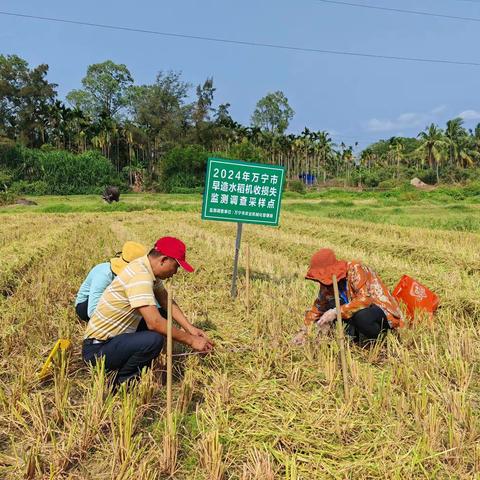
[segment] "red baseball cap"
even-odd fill
[[[187,263],[185,258],[186,254],[186,247],[184,243],[180,240],[176,238],[172,237],[162,237],[156,241],[154,249],[166,256],[173,258],[177,261],[180,266],[188,272],[193,272],[194,268],[188,263]]]

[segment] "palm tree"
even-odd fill
[[[332,158],[334,145],[331,137],[328,132],[324,131],[320,131],[316,132],[317,148],[319,152],[319,156],[320,162],[323,172],[323,181],[326,181],[327,164]],[[318,169],[320,172],[320,165]]]
[[[458,151],[461,141],[467,136],[467,132],[463,126],[464,120],[459,117],[452,120],[447,121],[447,127],[445,131],[445,137],[447,138],[449,154],[449,161],[451,165],[458,162],[460,160]]]
[[[389,146],[389,152],[392,154],[393,160],[396,164],[397,170],[397,179],[400,175],[400,163],[404,156],[404,147],[402,142],[399,137],[393,137],[388,140]]]
[[[436,173],[437,183],[439,183],[439,165],[444,155],[445,148],[448,144],[445,138],[443,130],[433,123],[417,136],[421,142],[420,147],[415,151],[418,153],[423,153],[426,160],[431,168],[435,167]]]
[[[480,122],[476,127],[474,131],[470,131],[471,135],[470,137],[472,145],[472,148],[475,153],[475,157],[477,154],[480,155]]]
[[[457,161],[459,166],[463,168],[473,167],[475,163],[480,157],[480,153],[477,146],[477,141],[474,137],[465,135],[465,136],[459,138],[456,149],[457,153]]]
[[[372,148],[371,147],[367,147],[361,152],[360,157],[360,164],[365,166],[368,169],[370,169],[375,158],[376,157],[374,152]]]

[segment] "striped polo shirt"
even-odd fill
[[[157,280],[153,273],[148,256],[143,256],[129,263],[105,290],[93,314],[88,323],[84,338],[91,338],[103,341],[121,334],[135,332],[142,317],[137,309],[142,306],[157,305],[154,290],[162,286],[161,280]]]

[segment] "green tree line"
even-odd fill
[[[68,93],[64,102],[58,98],[57,85],[48,80],[48,64],[32,67],[23,59],[15,55],[0,56],[0,182],[45,182],[34,189],[61,193],[86,191],[85,181],[93,188],[99,188],[103,182],[122,183],[135,189],[154,188],[169,191],[176,189],[201,187],[206,159],[211,154],[220,156],[284,165],[290,180],[306,179],[310,182],[323,183],[340,178],[345,184],[374,186],[417,176],[430,182],[467,180],[480,165],[480,125],[473,131],[466,130],[460,118],[450,120],[444,129],[432,124],[415,138],[395,137],[372,144],[355,156],[354,146],[334,143],[328,132],[305,129],[299,134],[287,133],[294,112],[283,92],[278,91],[269,93],[259,100],[252,114],[250,125],[242,125],[231,118],[229,103],[215,104],[216,89],[212,76],[195,86],[183,79],[180,72],[160,71],[152,83],[138,86],[126,65],[107,61],[89,66],[79,88]],[[54,174],[52,168],[45,166],[58,162],[60,174]],[[92,176],[79,170],[91,167]]]

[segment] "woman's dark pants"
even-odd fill
[[[88,310],[88,299],[76,305],[75,308],[78,317],[83,321],[87,322],[89,321]]]
[[[358,311],[348,320],[344,320],[345,328],[347,333],[355,342],[360,343],[365,340],[375,340],[383,333],[390,329],[385,313],[380,307],[372,303],[370,306]],[[330,308],[335,308],[335,302],[333,299],[328,306]],[[345,302],[342,300],[340,302],[342,306]]]
[[[357,312],[348,320],[345,321],[347,333],[353,337],[355,341],[360,342],[363,340],[375,340],[383,333],[387,331],[390,327],[384,312],[381,308],[374,304]]]

